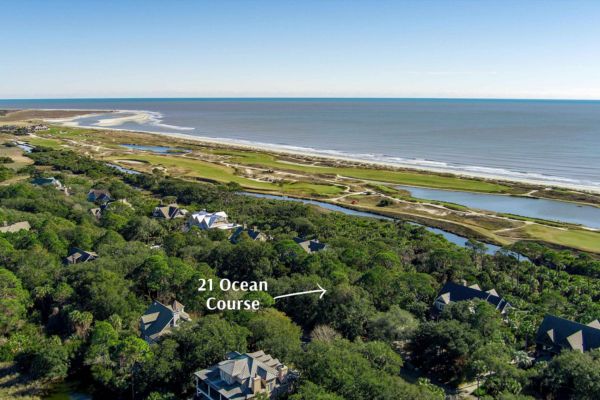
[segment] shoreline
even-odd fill
[[[218,138],[192,135],[179,132],[160,132],[141,129],[130,129],[114,127],[124,122],[157,121],[156,125],[169,129],[190,130],[186,127],[176,127],[160,123],[160,113],[142,110],[107,110],[106,113],[120,113],[135,114],[130,116],[109,118],[107,123],[101,126],[79,124],[75,119],[105,114],[95,111],[87,114],[71,117],[55,119],[44,119],[44,121],[69,127],[148,134],[187,140],[201,144],[225,147],[242,150],[273,153],[282,155],[306,157],[318,160],[348,164],[350,166],[358,166],[370,168],[382,168],[439,174],[471,179],[519,184],[544,188],[556,188],[572,190],[585,193],[600,194],[600,186],[565,182],[559,177],[551,177],[545,178],[509,176],[487,172],[467,171],[453,168],[449,166],[440,166],[416,164],[418,162],[433,164],[443,164],[439,162],[426,160],[417,160],[413,163],[406,161],[393,162],[363,158],[351,154],[347,155],[334,150],[322,150],[289,145],[281,145],[248,141],[240,139]],[[506,171],[510,173],[519,173],[511,171]]]

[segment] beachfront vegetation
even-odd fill
[[[230,156],[232,160],[241,164],[273,168],[279,170],[286,170],[302,172],[313,174],[336,175],[371,181],[413,186],[422,186],[435,188],[494,193],[505,193],[511,190],[509,186],[481,180],[468,179],[447,175],[431,174],[423,172],[396,171],[383,169],[365,168],[356,167],[352,168],[340,166],[318,166],[299,163],[287,162],[279,160],[273,155],[263,153],[228,150],[218,150],[216,154]]]
[[[19,174],[55,176],[70,188],[70,195],[50,187],[33,186],[28,179],[0,186],[0,222],[29,221],[32,230],[0,234],[0,289],[3,311],[0,321],[0,361],[13,363],[32,379],[56,381],[77,378],[100,398],[182,398],[192,393],[192,372],[222,360],[228,351],[265,350],[301,372],[291,399],[443,399],[440,383],[451,389],[466,381],[480,380],[479,394],[493,398],[512,398],[526,394],[555,397],[599,398],[597,383],[598,357],[594,354],[566,353],[548,363],[517,363],[519,352],[531,350],[536,327],[546,311],[585,323],[600,317],[600,263],[589,255],[553,250],[539,244],[523,243],[519,249],[535,262],[523,261],[504,251],[488,256],[476,241],[467,248],[458,247],[416,225],[348,216],[296,203],[259,199],[237,194],[237,184],[190,182],[167,177],[159,172],[129,176],[94,160],[65,150],[37,149],[30,156],[36,163]],[[225,210],[233,221],[254,225],[273,236],[273,241],[256,242],[246,239],[233,245],[222,231],[181,231],[182,221],[163,221],[149,217],[160,200],[175,201],[191,210]],[[197,291],[198,279],[219,277],[241,280],[268,280],[269,293],[260,312],[207,312],[203,295]],[[486,302],[449,305],[438,319],[432,319],[431,304],[443,282],[463,280],[496,290],[516,307],[505,322]],[[151,347],[139,338],[138,319],[153,298],[165,302],[176,299],[185,305],[193,320]],[[127,199],[131,207],[110,207],[98,220],[87,211],[96,206],[85,199],[90,188],[106,188],[116,199]],[[61,263],[72,246],[98,253],[95,261],[72,265]],[[329,248],[309,255],[291,240],[297,235],[321,239]],[[317,283],[329,290],[321,300],[313,294],[272,301],[273,296],[316,288]],[[405,372],[422,375],[416,384],[404,379]],[[309,345],[301,346],[301,337],[312,336]],[[231,298],[232,293],[218,293],[221,298]]]
[[[223,183],[235,182],[243,190],[272,194],[317,199],[362,210],[380,213],[440,228],[461,235],[504,246],[523,240],[539,241],[562,248],[569,248],[600,253],[600,232],[592,231],[570,224],[474,210],[458,204],[413,198],[406,190],[398,189],[396,185],[410,185],[500,194],[546,196],[559,199],[600,203],[598,196],[565,190],[550,190],[513,183],[463,178],[450,175],[404,170],[397,170],[358,163],[320,159],[305,155],[272,154],[255,149],[244,151],[217,145],[201,144],[187,140],[140,133],[116,131],[107,132],[83,128],[51,127],[47,130],[21,139],[35,145],[45,145],[55,148],[66,148],[117,164],[123,167],[147,173],[159,172],[165,175],[196,181]],[[158,145],[172,149],[162,154],[122,146],[131,143],[141,145]],[[174,149],[188,149],[184,151],[173,152]]]
[[[124,160],[131,160],[148,164],[153,168],[158,167],[165,167],[169,169],[173,175],[225,183],[230,182],[234,182],[239,184],[246,189],[254,189],[270,191],[277,191],[291,194],[321,196],[330,196],[343,193],[343,189],[339,186],[306,182],[295,182],[291,183],[283,181],[280,183],[254,180],[238,176],[234,168],[194,159],[190,159],[182,157],[175,157],[141,154],[135,154],[137,155],[116,157],[113,161]]]

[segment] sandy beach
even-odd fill
[[[158,119],[156,113],[142,110],[118,110],[114,111],[105,111],[128,115],[105,119],[93,125],[80,125],[77,120],[84,115],[63,118],[43,119],[48,122],[70,127],[78,127],[94,129],[142,133],[176,138],[207,145],[253,151],[266,151],[272,153],[313,159],[317,161],[332,162],[341,165],[420,171],[470,178],[517,183],[536,186],[561,188],[599,194],[600,188],[596,186],[577,184],[559,180],[554,180],[543,176],[535,177],[527,176],[519,177],[514,174],[506,175],[488,172],[483,168],[479,171],[469,171],[453,169],[434,161],[419,160],[418,164],[410,162],[387,162],[354,157],[335,152],[291,146],[271,144],[224,138],[216,138],[186,134],[179,132],[158,132],[141,129],[126,129],[117,127],[125,122],[132,122],[141,123],[154,122]],[[105,112],[90,111],[85,117],[105,114]],[[162,125],[168,127],[172,127],[168,125]]]

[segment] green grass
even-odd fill
[[[450,189],[479,192],[494,193],[503,193],[510,192],[511,188],[507,186],[496,183],[450,176],[445,176],[419,172],[382,170],[367,168],[335,167],[313,166],[282,162],[272,155],[257,152],[247,151],[220,150],[213,153],[231,156],[233,161],[241,164],[262,166],[270,168],[317,174],[339,175],[359,179],[378,182],[429,187],[433,188]]]
[[[234,182],[239,184],[246,189],[264,190],[274,192],[282,191],[289,194],[323,196],[331,196],[343,193],[343,189],[335,185],[319,184],[308,182],[285,183],[282,187],[274,183],[262,182],[242,177],[236,175],[233,168],[199,160],[185,158],[174,156],[166,156],[142,154],[129,155],[112,158],[115,159],[124,159],[135,160],[149,163],[153,165],[161,165],[169,169],[181,169],[182,176],[207,179],[225,183],[230,182]]]
[[[61,142],[57,140],[45,138],[31,137],[22,138],[24,142],[25,141],[35,146],[40,146],[52,148],[58,148],[61,146]]]
[[[567,230],[559,229],[547,226],[535,224],[532,224],[525,227],[521,230],[534,240],[541,240],[547,242],[591,252],[600,253],[600,232],[573,229]]]

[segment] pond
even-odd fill
[[[241,192],[241,194],[254,197],[279,200],[299,202],[318,206],[326,209],[343,213],[349,215],[387,220],[396,220],[393,218],[384,216],[374,213],[362,211],[359,211],[328,203],[314,200],[294,198],[290,197],[274,195],[245,192]],[[422,226],[426,229],[434,233],[442,235],[447,240],[450,242],[460,246],[464,246],[468,239],[468,238],[448,232],[443,230],[414,223],[411,222],[411,224]],[[492,244],[486,244],[486,253],[493,255],[502,248]],[[521,259],[524,259],[524,256],[520,255]]]
[[[138,175],[142,173],[139,172],[131,169],[126,168],[116,164],[108,163],[106,165],[117,170],[126,174],[134,175]]]
[[[600,208],[591,206],[555,200],[520,197],[445,190],[406,186],[396,186],[396,188],[409,191],[413,197],[421,199],[449,202],[469,207],[501,213],[507,213],[527,217],[578,224],[589,227],[600,229]]]
[[[16,146],[21,149],[25,152],[27,153],[31,153],[33,151],[34,147],[30,145],[24,144],[17,144]]]

